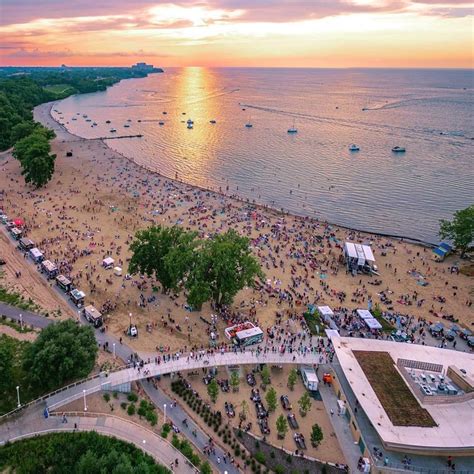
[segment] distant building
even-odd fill
[[[153,71],[154,67],[153,65],[147,64],[144,62],[139,62],[131,66],[131,69],[134,70],[145,71],[149,71],[149,72]]]

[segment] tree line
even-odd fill
[[[251,252],[248,238],[241,236],[232,229],[208,239],[199,239],[197,232],[187,231],[179,227],[150,226],[150,228],[138,231],[130,247],[132,254],[129,266],[130,273],[135,274],[140,273],[154,278],[161,284],[163,292],[179,292],[183,290],[186,292],[187,302],[193,309],[200,310],[205,302],[210,301],[217,305],[226,305],[231,303],[238,292],[246,286],[253,286],[255,279],[264,277],[259,263]]]

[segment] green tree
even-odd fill
[[[30,373],[31,383],[45,389],[52,389],[63,385],[75,379],[87,376],[93,369],[98,349],[92,328],[87,326],[79,326],[72,320],[52,324],[42,330],[37,339],[25,350],[24,367]]]
[[[264,365],[260,373],[263,385],[269,385],[271,382],[271,376],[270,371],[267,365]]]
[[[194,250],[197,244],[195,240],[197,235],[195,232],[188,232],[178,227],[169,227],[153,226],[147,229],[138,231],[130,247],[132,254],[128,270],[133,274],[140,273],[152,276],[161,283],[164,293],[171,289],[177,290],[181,282],[190,268],[194,259]]]
[[[288,376],[288,380],[287,385],[291,391],[293,391],[298,377],[297,370],[294,368],[292,368]]]
[[[245,420],[247,416],[248,408],[248,403],[246,400],[242,400],[241,405],[240,419]]]
[[[31,134],[16,142],[13,155],[20,163],[23,175],[26,183],[31,183],[37,188],[42,187],[50,181],[54,173],[54,163],[57,155],[50,155],[51,147],[49,141],[49,135],[48,130],[43,127],[36,127]]]
[[[453,243],[456,249],[461,251],[462,258],[466,252],[474,242],[474,204],[462,210],[459,210],[454,213],[454,217],[451,221],[447,220],[440,220],[439,236],[443,239],[447,238],[453,241]]]
[[[210,383],[208,384],[207,389],[208,394],[211,399],[212,402],[215,403],[217,399],[219,391],[219,387],[216,380],[212,379]]]
[[[212,474],[212,469],[208,461],[207,461],[203,463],[200,469],[200,474]]]
[[[237,371],[232,371],[229,383],[233,390],[233,392],[237,392],[239,391],[240,379],[239,372]]]
[[[0,339],[0,391],[4,394],[12,387],[13,373],[13,363],[14,357],[13,346],[9,342],[7,336],[2,336]]]
[[[311,399],[308,392],[306,391],[305,391],[301,398],[298,401],[299,406],[301,415],[304,416],[308,413],[311,408],[312,404]]]
[[[266,401],[268,405],[268,410],[273,413],[276,409],[277,405],[277,393],[276,391],[272,386],[268,391],[265,396]]]
[[[240,236],[235,230],[231,229],[225,233],[216,235],[215,237],[204,242],[189,276],[186,286],[188,290],[188,302],[199,309],[209,296],[217,304],[230,304],[237,293],[246,286],[252,286],[256,277],[264,277],[258,262],[251,252],[248,238]]]
[[[277,418],[276,423],[276,427],[278,436],[280,439],[284,439],[286,434],[288,430],[288,424],[286,419],[284,415],[282,414]]]
[[[310,436],[313,447],[317,447],[321,442],[324,438],[322,429],[321,429],[320,425],[316,424],[315,423],[312,427],[311,435]]]

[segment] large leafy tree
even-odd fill
[[[311,399],[308,392],[306,391],[305,391],[301,398],[297,401],[300,407],[300,413],[302,416],[306,416],[306,415],[309,411],[311,408],[312,404]]]
[[[320,444],[324,437],[323,432],[319,424],[315,424],[312,426],[311,435],[311,442],[313,446],[313,447],[317,447]]]
[[[285,438],[285,436],[288,430],[288,424],[286,419],[284,415],[281,414],[277,419],[276,422],[276,427],[279,439],[280,438],[281,439]]]
[[[197,244],[195,232],[187,232],[178,227],[169,227],[154,226],[137,232],[135,238],[130,247],[132,254],[128,270],[133,274],[140,273],[152,276],[161,283],[164,293],[170,289],[177,290],[181,282],[190,268],[195,258],[195,249]]]
[[[16,142],[13,153],[14,157],[20,161],[22,170],[22,174],[25,178],[25,182],[31,183],[38,188],[43,186],[49,182],[54,173],[54,163],[57,156],[50,154],[51,148],[49,141],[52,135],[49,130],[42,127],[36,127],[30,134]]]
[[[237,232],[232,229],[225,233],[216,235],[215,237],[204,242],[199,252],[186,284],[188,291],[188,302],[193,306],[199,309],[210,297],[217,305],[230,304],[237,293],[246,286],[253,285],[255,277],[264,277],[258,262],[251,252],[248,238],[240,236]]]
[[[4,336],[0,336],[0,389],[3,393],[7,391],[12,385],[13,368],[14,354],[13,347],[9,342],[7,336],[2,335]]]
[[[38,338],[26,350],[24,361],[24,368],[30,373],[31,383],[46,390],[59,387],[75,379],[87,376],[93,369],[98,349],[92,328],[85,326],[78,326],[72,319],[63,322],[55,323],[43,329]]]
[[[272,386],[268,391],[265,396],[266,401],[268,405],[268,410],[273,413],[276,409],[277,405],[277,393],[276,391]]]
[[[455,248],[461,251],[461,255],[462,257],[474,241],[474,204],[462,210],[456,211],[452,220],[440,220],[439,236],[443,239],[447,238],[453,241]]]

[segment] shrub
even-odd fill
[[[132,392],[133,393],[129,393],[127,397],[128,401],[132,402],[136,402],[138,399],[138,398],[137,394],[136,394]]]
[[[275,472],[275,474],[284,474],[285,472],[285,468],[281,465],[277,465],[274,470]]]
[[[273,451],[270,452],[270,456],[273,460],[275,457],[275,452]]]
[[[176,434],[173,434],[171,442],[173,446],[177,449],[181,448],[180,447],[180,443],[179,439]]]
[[[155,426],[156,425],[158,421],[158,417],[156,413],[152,411],[148,411],[146,414],[146,418],[149,423],[153,426]]]
[[[121,408],[125,410],[127,409],[127,405],[129,405],[125,402],[122,402],[120,406],[121,406]]]
[[[147,410],[141,406],[140,405],[137,411],[137,413],[140,417],[148,415],[147,414]]]
[[[110,394],[107,392],[103,394],[103,397],[106,402],[109,402],[110,400]]]
[[[255,460],[262,464],[265,464],[266,460],[265,455],[262,451],[257,451],[255,454]]]
[[[113,396],[116,400],[118,397],[118,392],[116,391],[113,392]]]
[[[212,469],[208,461],[207,461],[203,463],[200,470],[200,474],[212,474]]]
[[[290,464],[292,463],[292,459],[291,455],[287,455],[286,460],[286,462]]]
[[[134,415],[136,411],[135,406],[132,402],[128,407],[127,412],[129,416],[133,416]]]

